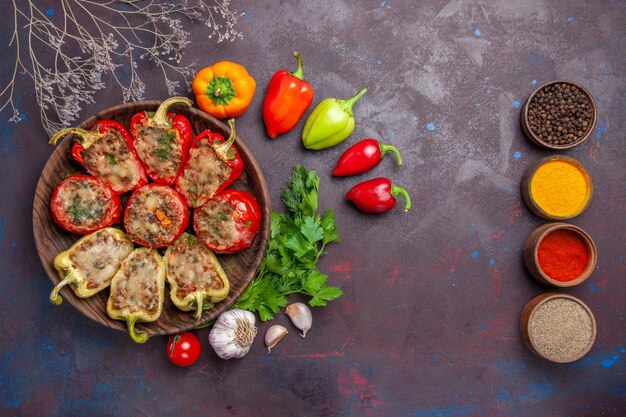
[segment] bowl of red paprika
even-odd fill
[[[524,260],[527,268],[533,277],[541,283],[552,286],[561,287],[572,287],[585,281],[595,269],[597,262],[597,248],[589,234],[579,227],[566,223],[550,223],[540,226],[531,233],[524,244]]]

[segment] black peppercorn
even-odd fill
[[[592,125],[593,113],[589,97],[579,88],[573,85],[562,83],[556,83],[541,89],[532,97],[528,105],[528,127],[534,134],[548,144],[559,145],[571,144],[580,140],[586,136]]]

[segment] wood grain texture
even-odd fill
[[[235,142],[243,159],[245,166],[242,176],[233,184],[233,188],[248,191],[258,200],[262,213],[262,221],[259,231],[250,248],[233,255],[217,255],[229,278],[231,290],[227,298],[205,313],[197,322],[192,314],[180,310],[173,305],[166,287],[165,302],[161,316],[156,322],[136,325],[137,329],[152,335],[167,335],[190,329],[213,320],[234,303],[256,275],[266,251],[270,230],[270,205],[269,192],[260,168],[250,151],[241,138],[237,137]],[[49,202],[54,188],[61,180],[65,173],[83,169],[72,160],[70,151],[73,135],[69,135],[57,145],[42,171],[36,190],[33,208],[33,227],[35,240],[40,259],[46,272],[55,285],[61,280],[53,265],[54,256],[72,245],[80,236],[68,232],[57,226],[53,220],[49,206]],[[61,290],[62,297],[88,317],[110,328],[126,331],[126,323],[109,318],[106,312],[106,304],[109,294],[108,288],[88,299],[82,299],[76,296],[70,288],[66,287]],[[89,129],[97,120],[114,119],[128,128],[130,117],[140,111],[156,111],[160,101],[145,101],[115,106],[98,113],[81,123],[79,127]],[[228,137],[230,129],[216,119],[194,108],[174,106],[172,110],[189,118],[196,135],[207,128]]]

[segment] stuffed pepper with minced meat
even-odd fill
[[[134,150],[131,137],[124,127],[118,122],[111,120],[102,120],[95,123],[91,131],[78,128],[69,128],[61,130],[51,138],[50,143],[55,144],[62,137],[68,134],[75,134],[80,139],[72,145],[72,157],[92,175],[100,179],[109,185],[115,193],[121,194],[138,188],[148,183],[148,178],[143,166]]]
[[[177,104],[192,105],[192,101],[184,97],[174,97],[163,101],[155,113],[143,111],[134,115],[130,123],[130,132],[133,138],[133,143],[139,157],[143,163],[148,175],[152,181],[170,185],[174,184],[183,167],[193,140],[193,132],[190,122],[185,116],[167,111],[171,106]]]
[[[164,255],[167,279],[170,285],[170,296],[174,304],[183,311],[195,311],[196,320],[200,319],[204,310],[212,308],[214,304],[224,300],[229,292],[229,281],[215,254],[201,243],[195,236],[184,232],[176,242],[168,247]]]
[[[187,205],[193,208],[199,207],[206,203],[210,198],[224,190],[242,175],[243,169],[243,161],[234,143],[236,135],[234,120],[230,118],[229,122],[231,129],[230,137],[225,142],[222,135],[206,130],[197,136],[190,150],[186,164],[176,183],[176,188],[183,196]]]
[[[214,197],[201,207],[194,210],[193,226],[198,237],[203,244],[216,253],[225,254],[237,253],[249,247],[259,229],[261,220],[261,211],[258,203],[252,195],[244,191],[229,189]]]
[[[135,322],[154,322],[160,317],[164,300],[165,272],[165,264],[156,249],[138,248],[133,251],[124,261],[112,280],[109,298],[107,304],[107,314],[113,319],[126,321],[130,337],[137,343],[145,343],[149,336],[145,333],[136,333],[135,328]]]
[[[140,245],[153,248],[160,248],[165,247],[172,243],[183,233],[189,222],[189,211],[180,194],[171,187],[161,184],[151,183],[135,191],[129,198],[124,213],[124,225],[128,234],[132,241]]]
[[[133,250],[134,246],[123,231],[115,228],[104,228],[81,238],[68,249],[58,254],[54,260],[54,266],[62,279],[55,287],[49,297],[51,302],[58,305],[62,303],[63,299],[59,294],[59,290],[68,284],[77,296],[83,298],[88,298],[110,285],[112,278],[119,269],[122,262]]]
[[[70,232],[83,235],[89,234],[95,231],[119,222],[121,215],[121,208],[120,199],[107,184],[92,176],[83,174],[72,174],[56,186],[53,192],[50,205],[54,221],[62,228]]]

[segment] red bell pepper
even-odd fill
[[[347,176],[361,174],[372,169],[380,163],[386,152],[391,151],[396,157],[398,167],[402,165],[402,161],[400,153],[395,147],[381,143],[374,139],[365,139],[353,145],[342,154],[333,172],[333,176]]]
[[[71,133],[78,135],[79,140],[72,145],[72,157],[92,175],[107,183],[116,194],[122,194],[147,184],[148,178],[141,162],[134,149],[131,136],[121,124],[113,120],[101,120],[96,122],[90,131],[78,128],[69,128],[61,130],[51,138],[50,143],[55,145],[61,137]]]
[[[172,105],[179,104],[191,106],[192,101],[184,97],[172,97],[162,102],[155,113],[142,111],[131,118],[130,129],[133,139],[133,144],[139,157],[143,163],[148,175],[152,181],[170,185],[174,184],[183,167],[193,140],[193,133],[191,125],[187,117],[167,111]]]
[[[222,135],[206,130],[200,133],[196,138],[189,153],[189,157],[176,182],[176,187],[183,197],[187,205],[193,208],[202,206],[211,198],[224,190],[240,177],[243,171],[244,163],[234,142],[236,137],[236,132],[234,119],[228,119],[231,130],[229,138],[225,142]]]
[[[263,106],[263,116],[268,136],[272,139],[279,135],[287,132],[293,129],[299,121],[312,102],[314,93],[310,84],[303,79],[303,74],[301,56],[296,50],[294,53],[298,63],[298,67],[295,72],[290,73],[285,70],[280,70],[274,74],[269,83]]]
[[[189,222],[189,211],[181,195],[171,187],[156,183],[151,183],[135,191],[128,199],[124,213],[124,225],[127,233],[132,241],[140,245],[152,248],[161,248],[170,245],[184,232]]]
[[[261,209],[255,198],[249,193],[233,189],[229,189],[211,199],[201,207],[194,210],[194,229],[199,240],[212,251],[222,254],[230,254],[239,252],[249,247],[259,229],[261,220]]]
[[[119,196],[107,184],[93,176],[82,174],[72,174],[56,186],[51,197],[50,207],[54,221],[62,228],[72,233],[85,235],[119,222],[121,215],[121,205]]]
[[[408,192],[404,189],[394,184],[388,178],[377,178],[362,182],[353,187],[345,196],[347,200],[352,201],[359,210],[369,213],[380,213],[385,212],[393,208],[396,203],[398,194],[404,195],[405,201],[404,211],[409,211],[411,207],[411,200]]]

